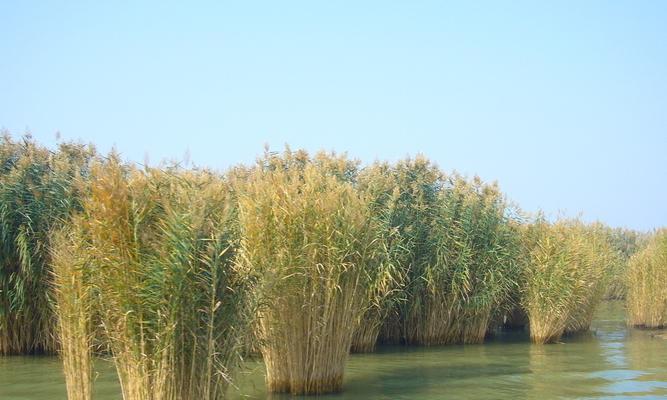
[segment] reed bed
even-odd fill
[[[312,156],[303,151],[267,152],[253,167],[240,166],[223,175],[204,170],[184,170],[174,166],[139,168],[125,164],[114,154],[102,160],[91,147],[65,143],[52,153],[27,137],[15,142],[6,134],[0,143],[0,355],[61,351],[69,400],[91,400],[94,380],[93,358],[102,351],[114,361],[125,400],[224,399],[241,355],[260,351],[265,362],[268,391],[298,394],[320,394],[341,391],[347,353],[373,351],[377,343],[424,345],[482,342],[495,326],[528,324],[533,343],[557,342],[563,335],[588,330],[597,304],[604,298],[627,297],[629,324],[648,328],[665,327],[667,318],[667,230],[656,231],[649,241],[641,233],[571,220],[526,222],[506,200],[497,185],[446,173],[422,156],[392,164],[378,162],[360,170],[358,162],[336,154],[320,152]]]
[[[227,186],[219,177],[205,171],[187,172],[172,168],[139,170],[125,166],[113,156],[93,168],[89,194],[84,203],[83,211],[73,218],[71,227],[60,233],[55,266],[57,301],[65,370],[70,398],[90,399],[90,381],[88,377],[92,330],[90,322],[98,317],[118,374],[124,399],[223,399],[230,379],[240,342],[249,322],[251,298],[249,283],[235,263],[238,234],[236,211]]]
[[[368,202],[353,188],[356,164],[343,157],[321,152],[312,158],[304,151],[293,152],[288,149],[282,154],[266,153],[250,174],[239,197],[243,264],[259,275],[266,301],[259,314],[258,326],[261,350],[266,367],[268,389],[272,392],[288,392],[294,394],[318,394],[341,391],[345,365],[355,328],[366,307],[369,282],[373,275],[369,267],[382,260],[384,248],[377,228],[369,217]]]
[[[57,348],[54,322],[50,299],[51,274],[50,265],[51,231],[79,207],[80,188],[76,183],[80,177],[85,176],[90,161],[95,153],[91,147],[63,142],[54,153],[37,144],[29,135],[15,142],[6,132],[0,139],[0,354],[54,353]]]
[[[604,294],[609,277],[619,261],[619,256],[609,242],[608,237],[597,224],[587,226],[577,220],[563,220],[553,224],[538,219],[532,226],[527,227],[525,232],[526,262],[521,288],[522,292],[521,304],[529,319],[531,341],[541,344],[558,341],[563,334],[578,332],[589,329],[593,314]]]
[[[627,278],[628,279],[627,306],[628,323],[633,326],[647,328],[663,328],[667,326],[667,229],[662,229],[654,233],[645,247],[630,259]]]

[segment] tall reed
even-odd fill
[[[94,148],[63,142],[54,153],[40,146],[29,135],[16,142],[6,132],[0,139],[0,354],[53,353],[57,347],[49,291],[51,283],[50,265],[51,230],[57,226],[79,207],[80,192],[75,180],[86,175],[87,166],[94,154]]]
[[[332,154],[319,153],[313,157],[302,151],[293,152],[288,149],[282,154],[266,153],[251,172],[240,196],[240,216],[242,231],[242,252],[244,264],[260,276],[266,301],[259,314],[258,332],[267,374],[268,391],[298,394],[318,394],[341,391],[345,364],[355,327],[366,307],[370,267],[382,255],[383,249],[378,240],[378,232],[369,215],[367,203],[352,186],[356,165],[346,158]]]
[[[608,238],[598,225],[587,226],[577,220],[563,220],[553,224],[540,220],[526,229],[526,263],[522,283],[522,306],[528,315],[531,339],[536,343],[546,343],[558,341],[564,333],[581,331],[589,328],[596,307],[603,296],[610,273],[619,261],[619,256],[609,243]]]
[[[610,271],[610,278],[604,296],[604,300],[620,300],[626,298],[627,286],[627,277],[629,261],[632,256],[645,245],[648,238],[648,234],[644,232],[623,228],[612,228],[599,223],[599,229],[601,233],[607,235],[610,244],[619,257],[619,261],[613,270]]]
[[[470,181],[453,174],[439,192],[437,201],[433,207],[433,219],[428,229],[425,257],[422,263],[414,265],[410,271],[410,280],[404,332],[406,342],[418,344],[481,343],[490,327],[494,314],[500,314],[512,290],[516,288],[519,272],[519,266],[516,261],[518,246],[517,236],[506,215],[507,207],[501,193],[495,185],[485,185],[478,177]]]
[[[667,326],[667,229],[661,229],[654,233],[645,247],[631,258],[629,264],[627,278],[628,289],[627,294],[627,305],[628,323],[633,326],[652,328],[662,328]]]
[[[53,292],[55,312],[57,316],[58,336],[66,382],[67,396],[69,400],[91,400],[94,376],[92,356],[92,352],[94,329],[93,325],[94,305],[93,296],[94,290],[91,284],[90,269],[85,257],[82,258],[84,241],[77,235],[70,225],[66,225],[55,233],[52,254],[53,276]],[[79,221],[73,221],[73,225],[78,226]]]
[[[432,249],[430,237],[440,192],[445,184],[445,177],[438,167],[421,155],[413,159],[402,160],[393,165],[379,164],[369,171],[367,181],[364,186],[379,199],[389,214],[389,228],[396,231],[394,246],[392,261],[398,271],[395,275],[399,279],[397,288],[381,307],[386,308],[380,313],[376,313],[374,317],[380,319],[381,327],[378,337],[378,342],[392,344],[402,343],[408,340],[406,332],[409,326],[407,318],[410,308],[421,301],[420,297],[415,295],[415,287],[423,283],[418,273],[429,260]],[[365,326],[376,324],[375,320],[366,320]]]
[[[353,336],[351,351],[359,353],[374,351],[382,327],[389,314],[395,314],[398,307],[404,299],[403,286],[405,282],[406,270],[402,267],[409,256],[405,235],[401,235],[401,193],[392,165],[377,162],[361,171],[357,183],[357,187],[369,203],[370,217],[377,225],[382,236],[381,242],[384,247],[384,261],[371,265],[371,278],[368,289],[368,300],[367,307]]]
[[[582,292],[583,301],[572,311],[564,333],[574,333],[588,331],[598,306],[608,292],[610,282],[614,278],[614,274],[621,269],[626,262],[620,251],[611,240],[606,226],[600,223],[595,223],[584,226],[582,234],[586,243],[583,268],[591,271],[589,284],[584,286]]]
[[[95,166],[83,212],[74,218],[70,241],[64,239],[56,267],[59,319],[64,338],[71,332],[73,346],[64,346],[63,355],[68,380],[68,389],[81,390],[80,398],[86,398],[87,389],[77,385],[76,360],[68,365],[68,359],[84,360],[91,345],[85,326],[93,316],[99,319],[118,374],[124,399],[217,399],[225,396],[240,340],[251,314],[249,283],[235,266],[235,255],[238,242],[236,211],[227,185],[213,174],[203,171],[189,172],[171,168],[138,170],[125,166],[114,155],[107,161]],[[69,310],[70,299],[86,298],[92,293],[93,310]],[[83,287],[67,284],[68,279],[77,279],[82,274]]]
[[[360,177],[360,189],[371,188],[382,205],[379,209],[389,216],[386,226],[395,233],[391,260],[397,271],[393,273],[396,283],[385,310],[366,316],[360,332],[367,334],[376,320],[382,320],[379,342],[416,344],[479,343],[483,340],[493,321],[500,318],[509,301],[510,294],[516,291],[520,270],[517,258],[520,243],[516,224],[508,212],[509,208],[496,185],[485,184],[478,178],[469,180],[455,174],[448,177],[423,157],[401,161],[395,165],[377,164]],[[370,341],[373,336],[368,335],[359,339]]]

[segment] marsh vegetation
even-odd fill
[[[667,323],[667,230],[663,229],[654,233],[645,247],[630,259],[627,274],[628,289],[627,294],[628,319],[630,324],[634,326],[649,328],[663,328]]]
[[[115,154],[101,155],[90,146],[68,143],[51,152],[28,137],[17,141],[5,134],[0,145],[0,353],[5,354],[59,353],[62,357],[69,399],[86,400],[94,397],[95,358],[102,357],[112,360],[124,399],[224,399],[244,356],[256,350],[266,369],[267,390],[297,394],[319,394],[341,391],[349,352],[373,352],[377,344],[424,346],[482,343],[505,326],[524,327],[536,345],[560,341],[562,336],[589,330],[595,310],[604,298],[627,298],[629,324],[650,328],[664,327],[667,316],[667,235],[664,230],[646,234],[573,220],[551,221],[524,213],[504,196],[497,184],[444,171],[422,156],[393,163],[379,162],[366,166],[344,155],[300,151],[266,152],[253,164],[219,172],[167,164],[157,167],[131,165]]]

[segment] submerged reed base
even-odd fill
[[[350,286],[354,280],[340,282],[342,293],[331,285],[321,287],[305,297],[275,299],[271,309],[260,315],[261,346],[267,373],[267,386],[270,392],[290,393],[296,395],[333,393],[342,390],[344,368],[351,343],[354,324],[349,324],[349,318],[355,314],[358,304],[354,297],[353,290]]]
[[[307,380],[298,380],[293,377],[289,377],[285,379],[277,379],[277,377],[267,377],[267,385],[268,391],[275,393],[289,393],[295,395],[315,395],[329,393],[337,393],[342,391],[343,375],[343,371],[333,371],[324,377],[319,376],[315,377],[311,377]]]
[[[292,341],[291,345],[295,345],[300,348],[288,349],[284,347],[273,346],[263,348],[264,361],[267,369],[266,381],[268,391],[276,393],[289,393],[295,395],[314,395],[340,392],[342,388],[345,363],[347,359],[347,351],[342,350],[342,346],[337,349],[327,344],[326,348],[312,349],[313,353],[309,353],[307,349],[313,345],[318,345],[319,340],[299,344]],[[308,360],[303,360],[295,356],[306,356]]]
[[[539,318],[531,317],[529,324],[531,341],[536,344],[556,343],[563,335],[565,331],[566,322],[563,317],[559,317],[557,314],[552,316],[544,316]]]
[[[490,325],[491,311],[482,309],[471,311],[460,310],[453,306],[451,301],[442,300],[442,301],[431,305],[425,313],[420,316],[414,316],[410,322],[406,324],[404,335],[406,344],[428,346],[454,344],[479,344],[483,343]]]
[[[369,353],[374,351],[377,343],[385,313],[380,310],[374,308],[369,310],[368,310],[357,327],[354,332],[350,349],[350,353]]]

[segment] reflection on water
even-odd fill
[[[564,338],[561,344],[541,346],[529,344],[527,335],[522,332],[503,333],[485,345],[449,346],[423,348],[381,347],[377,353],[364,355],[352,355],[347,366],[344,394],[320,397],[340,400],[363,399],[457,399],[462,398],[491,399],[606,398],[610,399],[635,398],[650,399],[667,398],[667,340],[652,338],[651,332],[626,329],[621,303],[609,303],[603,305],[597,315],[591,334]],[[0,399],[64,399],[65,395],[59,361],[53,358],[0,357]],[[230,395],[234,398],[263,399],[267,397],[264,387],[262,364],[249,361],[239,380],[238,389],[232,389]],[[119,393],[113,370],[109,364],[101,363],[96,389],[96,399],[118,399]],[[274,399],[286,399],[292,397],[280,394]]]

